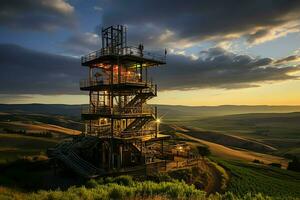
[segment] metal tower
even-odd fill
[[[102,29],[102,48],[99,50],[82,57],[81,61],[82,65],[88,67],[89,71],[88,79],[80,81],[80,89],[89,92],[89,107],[82,109],[82,120],[84,120],[85,126],[84,134],[88,136],[95,136],[101,140],[98,146],[97,155],[101,168],[110,169],[121,168],[154,162],[157,157],[154,152],[147,148],[147,143],[165,139],[169,137],[158,133],[159,121],[157,117],[157,111],[156,107],[147,105],[147,101],[157,95],[157,87],[148,76],[148,68],[155,66],[166,64],[166,55],[156,55],[145,51],[142,43],[137,47],[127,46],[127,42],[126,27],[119,25]]]

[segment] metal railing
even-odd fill
[[[113,109],[113,113],[117,115],[120,114],[118,115],[123,115],[140,114],[154,114],[154,109],[152,107],[146,106],[142,106],[144,107],[129,107],[119,108],[115,108]]]
[[[132,76],[121,76],[120,79],[117,77],[114,78],[112,84],[127,84],[125,83],[134,84],[143,85],[151,87],[152,87],[155,85],[151,82],[153,81],[147,81],[141,80]],[[84,79],[80,81],[80,88],[94,87],[97,86],[105,85],[109,85],[111,84],[111,80],[108,78],[104,79],[94,79],[90,80]],[[156,89],[154,88],[153,88],[151,89]]]
[[[152,82],[153,81],[147,83],[147,85],[148,87],[142,90],[142,93],[154,93],[152,94],[157,95],[157,85],[152,83]]]
[[[123,48],[117,49],[109,47],[105,48],[101,48],[101,49],[90,53],[84,56],[82,56],[81,61],[83,63],[85,63],[98,58],[102,56],[115,55],[122,55],[120,56],[129,55],[136,56],[138,57],[145,58],[162,62],[165,62],[166,60],[166,56],[164,55],[158,54],[151,52],[146,51],[142,51],[137,47],[132,46],[128,46]]]
[[[122,115],[126,116],[135,115],[155,115],[155,111],[154,107],[147,106],[139,107],[125,107],[121,108],[115,107],[116,108],[111,108],[107,106],[94,107],[90,106],[91,107],[84,107],[86,106],[82,107],[82,114],[90,114],[109,115]]]
[[[94,125],[88,126],[86,130],[84,131],[88,134],[98,136],[106,136],[110,135],[111,131],[111,125],[109,122],[108,124],[98,125]]]
[[[136,96],[129,101],[126,106],[132,107],[130,106],[136,106],[140,105],[146,101],[149,97],[153,97],[153,95],[156,96],[157,94],[157,85],[149,85],[148,88],[143,89],[141,92],[141,93],[136,94]]]
[[[84,114],[100,114],[111,115],[112,113],[111,108],[107,106],[102,106],[96,107],[90,106],[86,107],[88,106],[83,106],[81,110],[81,113]]]
[[[127,137],[138,136],[142,136],[149,135],[155,137],[156,130],[140,130],[136,131],[123,131],[120,133],[120,137]]]
[[[105,85],[109,85],[109,81],[108,80],[100,79],[102,80],[98,80],[92,79],[94,80],[88,80],[84,79],[80,81],[80,88],[84,88],[98,86]]]
[[[129,131],[121,130],[114,128],[114,136],[116,136],[124,138],[139,136],[144,136],[146,135],[152,137],[150,138],[155,137],[156,130],[146,129],[142,128],[138,130],[131,130]],[[111,125],[109,122],[108,124],[100,125],[95,125],[87,126],[85,131],[83,132],[87,134],[101,137],[102,136],[111,136]]]

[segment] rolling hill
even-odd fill
[[[279,113],[300,112],[300,106],[250,106],[244,105],[240,106],[236,105],[210,106],[192,106],[170,105],[157,105],[160,116],[164,116],[165,120],[175,120],[188,119],[203,118],[211,116],[219,116],[236,114],[257,113]],[[80,117],[80,113],[82,105],[76,105],[54,104],[0,104],[0,112],[13,112],[34,113],[52,115],[60,115]]]
[[[297,111],[298,107],[236,106],[202,107],[172,106],[159,106],[162,118],[161,130],[171,131],[175,130],[175,134],[191,145],[203,144],[209,147],[213,155],[212,159],[229,172],[230,180],[227,191],[240,195],[244,195],[248,192],[261,193],[275,197],[289,196],[294,197],[299,196],[299,174],[294,172],[268,166],[271,163],[279,163],[286,168],[289,159],[270,154],[284,155],[288,151],[297,154],[299,141],[299,121],[300,113],[282,113],[286,112]],[[81,128],[80,115],[80,106],[35,104],[28,105],[0,105],[0,130],[6,129],[15,130],[25,130],[29,132],[49,131],[59,135],[68,135],[80,132]],[[0,166],[24,156],[31,156],[44,155],[47,148],[55,146],[62,138],[57,137],[51,138],[31,136],[26,134],[0,133]],[[32,173],[37,179],[46,180],[50,175],[49,171],[40,171]],[[3,175],[6,180],[11,181],[10,177],[15,177],[14,172],[22,169],[13,169],[7,177]],[[253,160],[259,160],[261,164],[253,164]],[[276,189],[272,190],[273,184]],[[5,188],[3,192],[9,190]]]
[[[245,161],[249,162],[253,162],[254,160],[258,160],[266,164],[275,163],[279,163],[286,168],[288,163],[287,159],[281,157],[269,155],[269,154],[260,153],[253,151],[240,148],[241,149],[231,147],[216,143],[207,141],[199,138],[201,138],[201,137],[199,132],[193,131],[192,132],[188,130],[183,132],[182,130],[178,129],[176,134],[180,137],[183,138],[190,140],[193,143],[197,144],[199,143],[208,146],[213,155],[224,159],[235,160]]]
[[[221,106],[186,106],[158,105],[158,109],[163,123],[178,124],[187,128],[197,129],[197,138],[210,142],[236,148],[242,148],[259,152],[263,152],[274,153],[278,155],[300,155],[300,128],[299,124],[300,118],[300,112],[300,106],[233,106],[229,105]],[[20,130],[21,129],[32,131],[39,130],[70,134],[76,134],[83,129],[80,120],[80,109],[83,105],[37,104],[0,104],[0,130],[4,128]]]
[[[46,131],[48,130],[54,132],[70,134],[75,130],[75,132],[82,130],[82,125],[80,121],[80,115],[79,117],[63,115],[40,114],[26,112],[8,111],[0,113],[0,128],[4,128],[14,130],[19,130]]]
[[[227,144],[224,141],[224,137],[237,137],[267,145],[277,149],[274,153],[278,155],[295,155],[300,156],[300,112],[295,112],[293,113],[256,113],[232,115],[212,117],[201,119],[178,122],[176,123],[192,128],[197,128],[201,130],[199,134],[199,137],[203,139],[221,144]],[[234,146],[238,147],[236,142]]]

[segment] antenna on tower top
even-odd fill
[[[102,29],[101,36],[102,34],[102,49],[105,51],[107,51],[113,54],[120,54],[125,47],[127,47],[127,34],[126,27],[122,25],[115,25],[117,26],[112,26]]]

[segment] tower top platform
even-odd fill
[[[116,25],[117,26],[112,26],[102,29],[101,35],[102,37],[102,48],[86,55],[81,58],[81,63],[83,66],[96,67],[100,67],[106,64],[141,64],[141,67],[147,67],[159,65],[166,64],[166,50],[161,54],[151,52],[147,51],[144,51],[144,47],[141,43],[137,46],[131,46],[127,45],[127,31],[126,26]]]
[[[103,48],[99,50],[90,53],[84,56],[82,56],[81,60],[81,64],[84,66],[95,66],[95,67],[102,64],[110,64],[119,62],[120,63],[142,63],[143,67],[147,67],[159,65],[166,64],[166,56],[162,54],[157,54],[150,52],[145,51],[140,49],[139,47],[135,47],[131,46],[132,47],[125,47],[116,52],[109,48]]]

